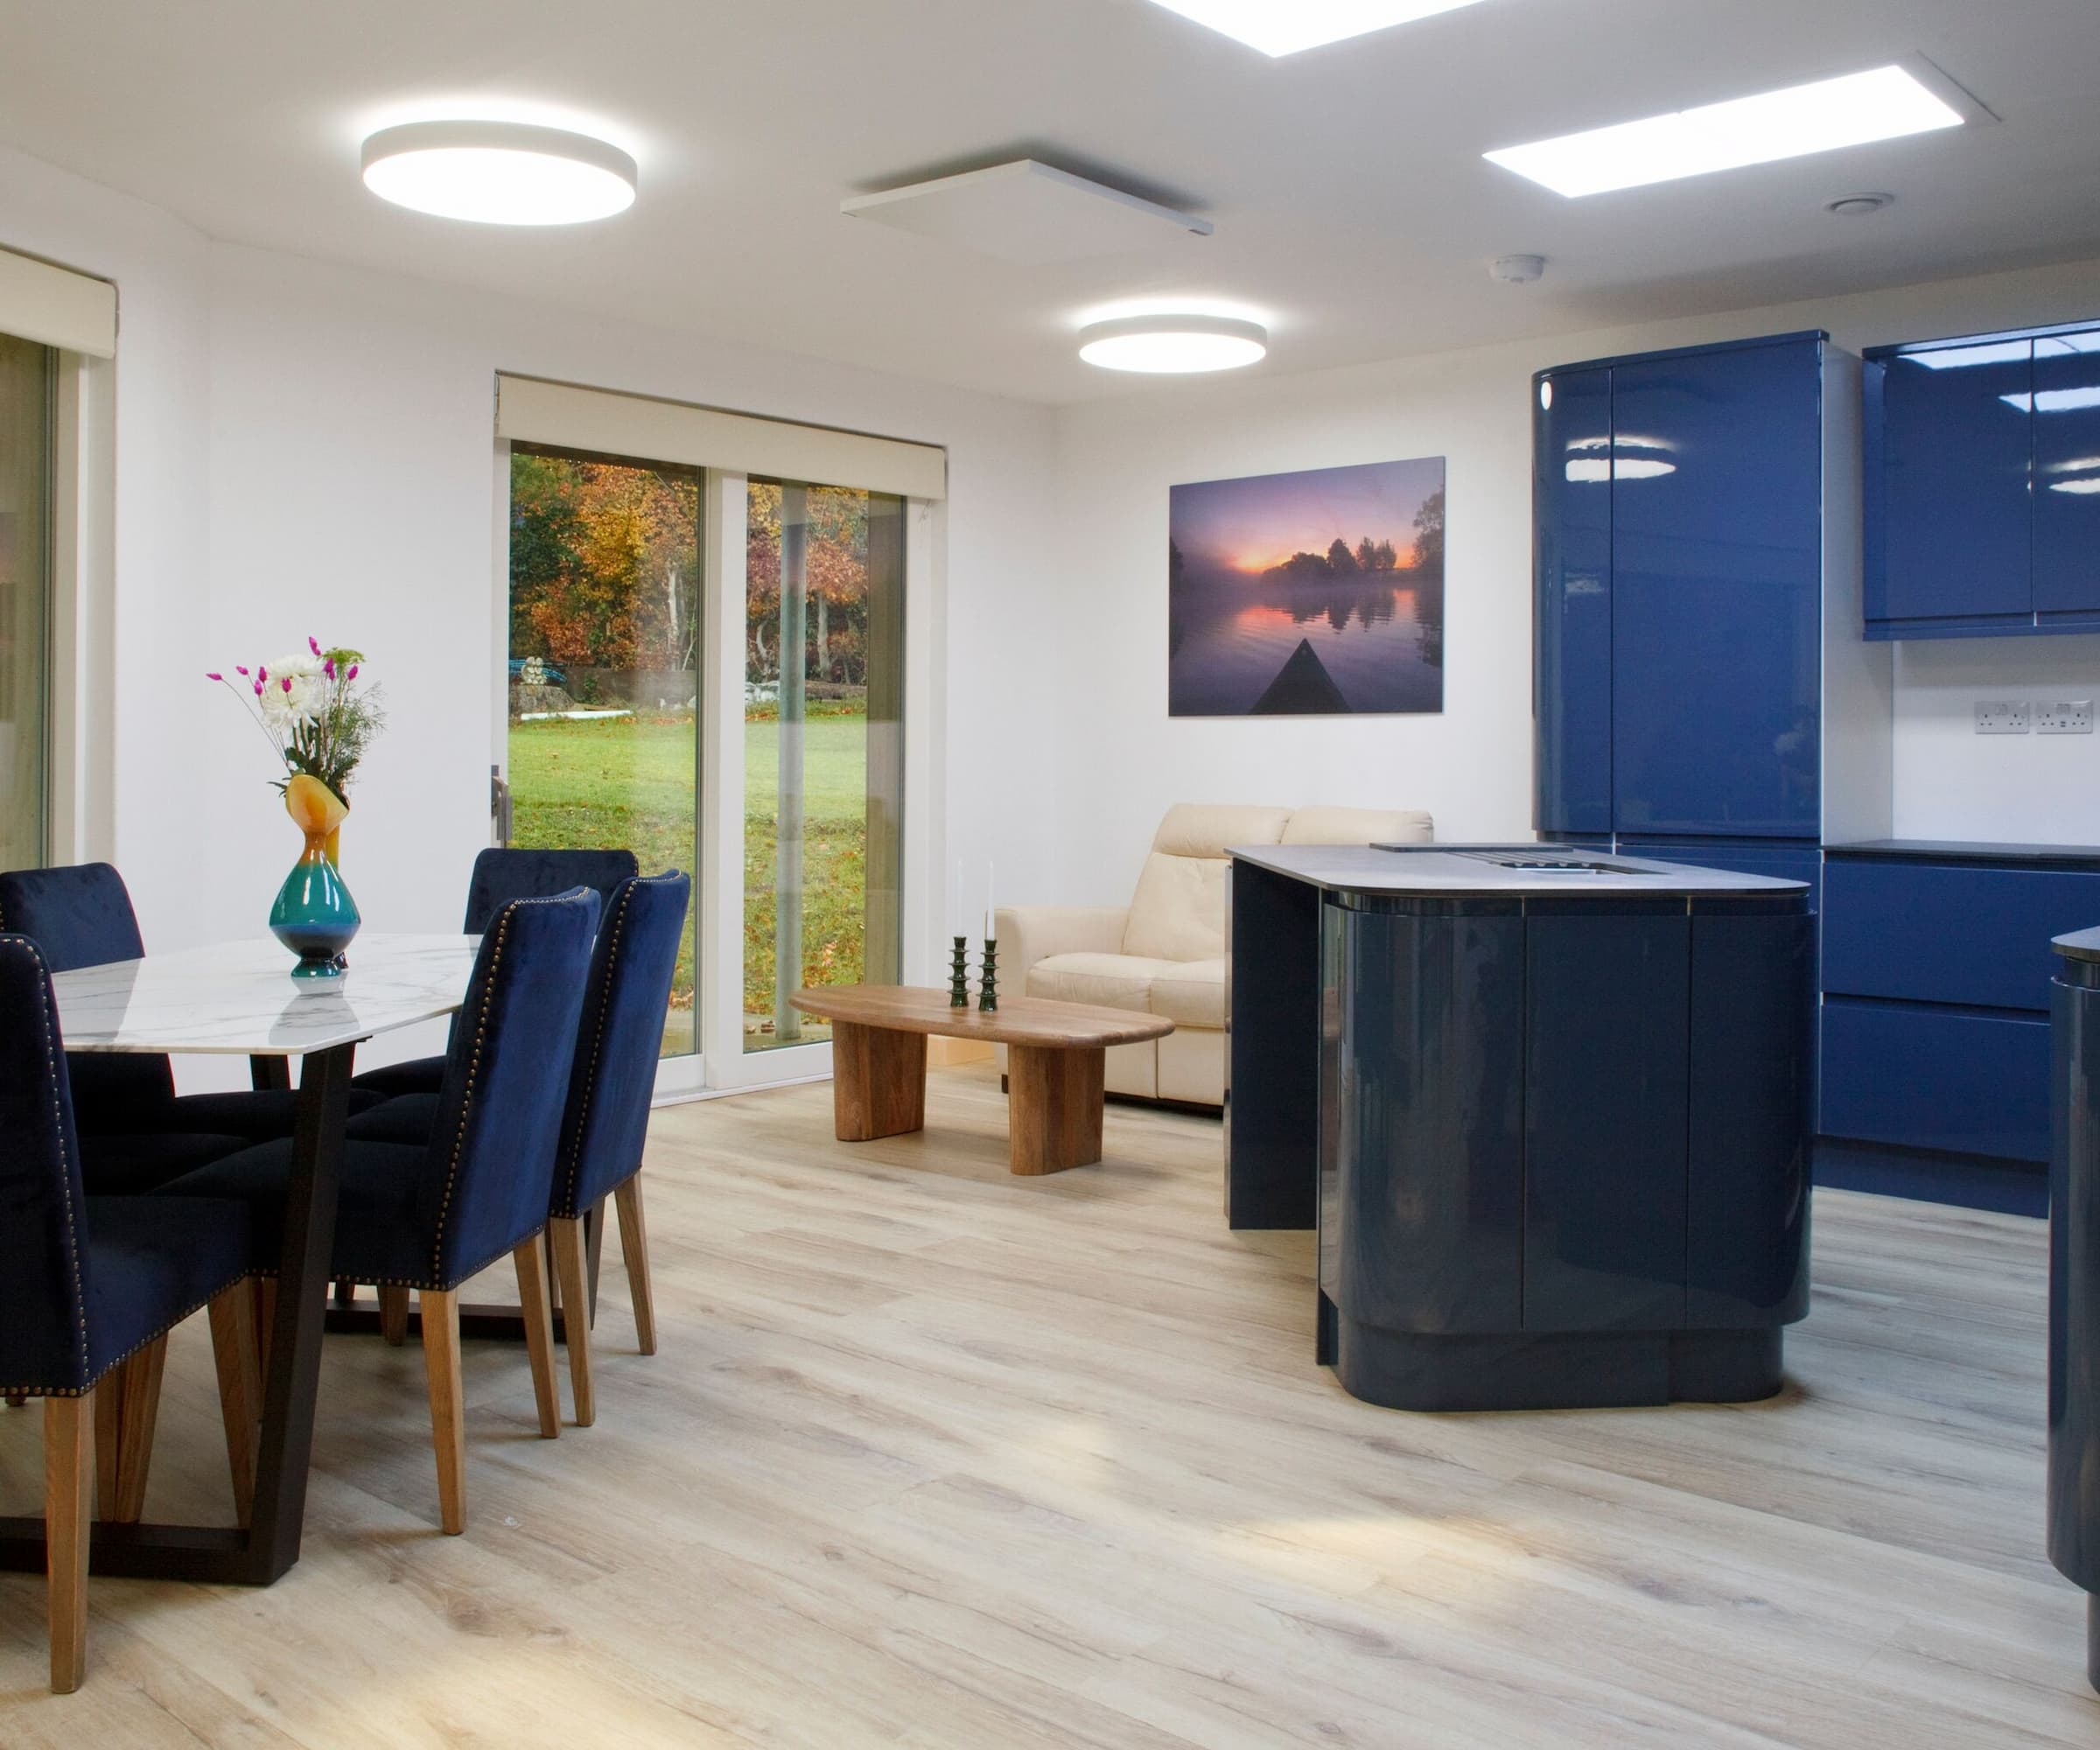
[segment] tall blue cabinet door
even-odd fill
[[[1671,355],[1614,368],[1612,687],[1614,827],[1622,835],[1688,834],[1815,839],[1820,832],[1821,344],[1809,340]]]
[[[1525,1194],[1522,1256],[1524,1326],[1549,1330],[1674,1330],[1685,1325],[1689,1096],[1690,918],[1681,900],[1605,907],[1602,901],[1532,902],[1528,908],[1525,1050]]]
[[[1866,372],[1865,614],[1867,622],[1937,620],[1968,622],[1979,628],[2027,621],[2033,612],[2032,520],[2029,492],[2031,344],[2020,340],[1978,342],[1893,355],[1870,363]]]
[[[2037,339],[2034,344],[2034,607],[2041,614],[2092,615],[2100,622],[2100,331]]]
[[[1611,618],[1611,371],[1608,368],[1544,373],[1534,386],[1536,825],[1543,832],[1609,834],[1612,827]]]

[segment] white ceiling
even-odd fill
[[[1180,299],[1267,320],[1273,373],[2100,254],[2100,0],[1500,0],[1275,61],[1144,0],[17,0],[0,5],[0,142],[166,207],[215,237],[466,284],[1052,402],[1130,388],[1075,360],[1076,326],[1131,298]],[[1926,53],[2003,118],[2003,122],[1569,202],[1481,161],[1485,150],[1877,65]],[[358,182],[357,144],[375,126],[443,114],[504,114],[584,126],[629,148],[642,164],[640,199],[626,215],[570,231],[521,233],[462,226],[388,207]],[[1032,268],[841,216],[844,196],[1024,155],[1060,164],[1214,220],[1214,237],[1174,236],[1142,254]],[[1550,258],[1544,284],[1492,284],[1486,262],[1516,250]],[[1867,220],[1830,219],[1822,202],[1860,189],[1894,192],[1896,206]]]

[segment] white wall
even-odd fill
[[[1062,410],[1058,420],[1063,668],[1075,709],[1060,715],[1060,862],[1053,892],[1012,896],[1099,903],[1126,899],[1158,816],[1175,800],[1427,807],[1444,838],[1529,838],[1531,810],[1530,394],[1535,369],[1627,352],[1821,326],[1844,348],[2100,315],[2100,263],[2085,263],[1391,361],[1363,368],[1298,375],[1264,374],[1184,384]],[[1439,454],[1448,458],[1445,712],[1368,719],[1170,719],[1166,714],[1167,489],[1181,482]],[[2100,843],[2100,738],[1965,739],[1967,701],[1976,696],[2100,695],[2100,637],[1906,645],[1899,654],[1894,825],[1902,836]],[[1482,281],[1482,297],[1526,296]]]
[[[298,845],[269,785],[270,761],[232,699],[214,696],[202,672],[298,648],[308,634],[364,648],[385,688],[389,723],[359,781],[344,839],[344,872],[370,928],[456,929],[471,858],[487,839],[487,771],[502,710],[491,652],[499,516],[494,457],[494,380],[500,369],[928,441],[948,448],[951,497],[937,518],[946,596],[938,624],[916,630],[940,641],[935,795],[906,798],[906,808],[957,806],[938,867],[1018,869],[1052,858],[1053,746],[1028,728],[1049,721],[1058,676],[1027,654],[1057,643],[1049,568],[1053,431],[1047,410],[839,366],[584,317],[535,304],[207,242],[159,213],[19,155],[0,151],[0,245],[52,256],[119,283],[117,822],[115,854],[135,892],[150,949],[255,934]]]

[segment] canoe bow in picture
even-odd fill
[[[1351,708],[1308,640],[1302,639],[1276,676],[1250,708],[1251,714],[1348,714]]]

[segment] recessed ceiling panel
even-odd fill
[[[1210,222],[1034,160],[1026,159],[844,200],[842,212],[1006,261],[1031,264],[1066,262],[1169,247],[1213,232]]]

